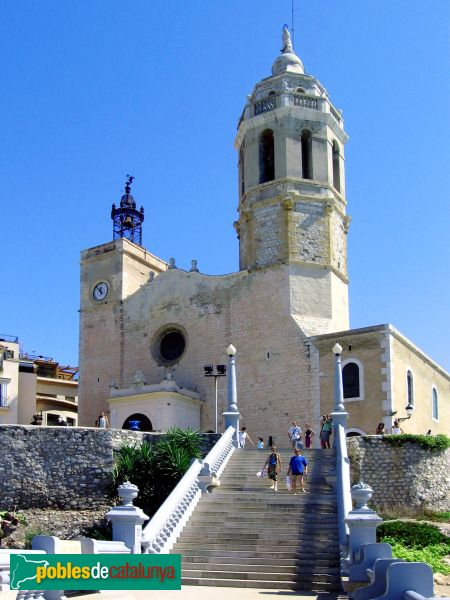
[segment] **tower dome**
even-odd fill
[[[274,76],[286,72],[304,74],[304,67],[300,58],[295,54],[292,43],[290,33],[286,24],[284,25],[282,35],[282,45],[281,54],[274,62],[272,68],[272,75]]]

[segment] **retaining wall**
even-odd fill
[[[383,441],[382,436],[349,437],[348,444],[353,484],[360,480],[372,486],[374,493],[371,503],[377,505],[398,505],[427,508],[437,511],[450,511],[450,449],[438,452],[423,448],[413,442],[401,446],[395,447]]]
[[[53,427],[2,425],[0,429],[0,510],[36,508],[85,509],[98,509],[112,502],[108,495],[112,483],[111,476],[115,454],[123,443],[131,443],[143,440],[151,443],[164,434],[157,434],[114,429],[103,429],[70,427]],[[215,434],[202,434],[203,442],[203,452],[205,455],[221,435]]]

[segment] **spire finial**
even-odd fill
[[[288,26],[286,23],[283,27],[282,34],[282,47],[281,52],[284,53],[294,53],[291,37]]]
[[[126,194],[130,194],[131,189],[131,185],[135,177],[127,174],[127,177],[128,179],[125,186],[125,192]]]

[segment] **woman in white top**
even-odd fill
[[[403,432],[399,425],[399,421],[396,419],[395,421],[394,419],[394,424],[392,428],[392,434],[402,434]]]
[[[246,431],[246,427],[242,427],[240,432],[239,435],[239,447],[244,449],[247,438],[252,445],[254,445],[253,441],[251,439],[248,435]]]

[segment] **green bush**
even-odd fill
[[[441,533],[435,525],[397,520],[395,521],[388,521],[381,524],[377,528],[377,535],[378,541],[386,537],[390,537],[394,538],[403,545],[407,547],[423,547],[429,545],[450,543],[450,538]]]
[[[394,556],[410,562],[425,562],[431,565],[434,572],[438,572],[445,575],[450,574],[450,566],[441,560],[450,553],[450,537],[442,534],[436,526],[430,524],[396,520],[397,521],[387,521],[378,526],[377,531],[377,541],[389,543],[392,547]]]
[[[135,502],[137,506],[141,507],[148,516],[152,516],[167,497],[190,466],[192,459],[201,457],[200,447],[201,439],[197,431],[173,428],[168,430],[167,434],[155,443],[151,445],[145,442],[131,446],[123,445],[120,450],[112,475],[113,481],[112,495],[116,495],[117,486],[127,480],[139,487],[139,494]]]
[[[423,448],[438,452],[450,448],[450,438],[443,434],[439,434],[435,436],[425,435],[402,434],[400,435],[385,435],[381,438],[383,442],[385,442],[395,447],[398,447],[408,443],[414,443]]]

